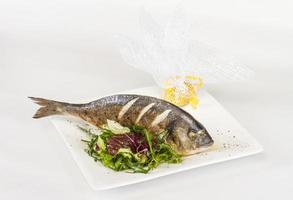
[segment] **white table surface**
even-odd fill
[[[90,98],[118,91],[153,85],[153,80],[149,75],[128,66],[123,62],[116,50],[111,36],[117,33],[137,35],[137,16],[140,5],[144,5],[163,22],[164,16],[178,1],[147,3],[141,0],[134,3],[127,1],[90,1],[83,3],[76,1],[26,1],[14,0],[0,3],[0,122],[1,126],[0,141],[0,199],[108,199],[176,199],[180,198],[189,199],[293,199],[293,134],[292,130],[293,114],[293,38],[291,4],[287,1],[240,1],[236,4],[227,0],[215,5],[220,9],[216,9],[203,2],[197,4],[187,0],[183,4],[190,10],[194,9],[192,15],[200,28],[194,28],[194,37],[221,48],[228,53],[233,54],[255,71],[256,75],[252,80],[239,83],[228,84],[206,85],[206,89],[234,115],[264,147],[264,152],[258,155],[201,168],[130,186],[104,191],[94,192],[88,185],[71,157],[59,135],[47,119],[36,121],[31,118],[36,108],[26,96],[39,96],[73,102],[80,97]]]

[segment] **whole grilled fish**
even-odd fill
[[[190,155],[199,152],[204,148],[208,147],[213,144],[213,140],[203,125],[193,118],[191,115],[180,108],[166,101],[156,98],[147,96],[122,94],[120,95],[114,95],[102,98],[92,102],[84,104],[74,104],[49,100],[41,98],[29,97],[42,107],[37,111],[33,118],[39,118],[54,115],[71,115],[79,118],[95,126],[100,127],[106,123],[107,119],[119,122],[123,126],[139,125],[145,127],[151,132],[155,134],[165,130],[169,133],[166,141],[173,147],[176,152],[182,155]]]

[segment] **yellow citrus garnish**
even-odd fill
[[[190,104],[195,109],[199,102],[197,95],[198,88],[199,90],[203,85],[202,79],[200,77],[194,76],[176,76],[170,78],[165,82],[164,93],[164,99],[178,106],[184,106]]]

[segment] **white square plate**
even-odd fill
[[[63,138],[74,159],[91,187],[95,190],[101,190],[123,186],[140,182],[175,173],[212,164],[221,162],[246,156],[258,153],[262,151],[262,147],[258,143],[210,94],[205,91],[201,91],[200,96],[200,103],[197,109],[193,110],[191,107],[187,106],[184,109],[192,115],[205,126],[215,142],[209,151],[184,158],[182,164],[165,164],[152,171],[147,174],[136,174],[121,172],[116,172],[103,166],[100,162],[96,162],[84,152],[85,144],[80,140],[84,137],[84,133],[77,128],[75,124],[69,122],[63,118],[57,117],[51,118],[52,122]],[[147,88],[140,88],[135,90],[122,92],[125,94],[139,94],[157,97],[161,96],[159,88],[153,87],[149,87]]]

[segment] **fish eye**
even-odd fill
[[[198,133],[191,131],[188,133],[188,137],[193,140],[196,138],[196,134]]]

